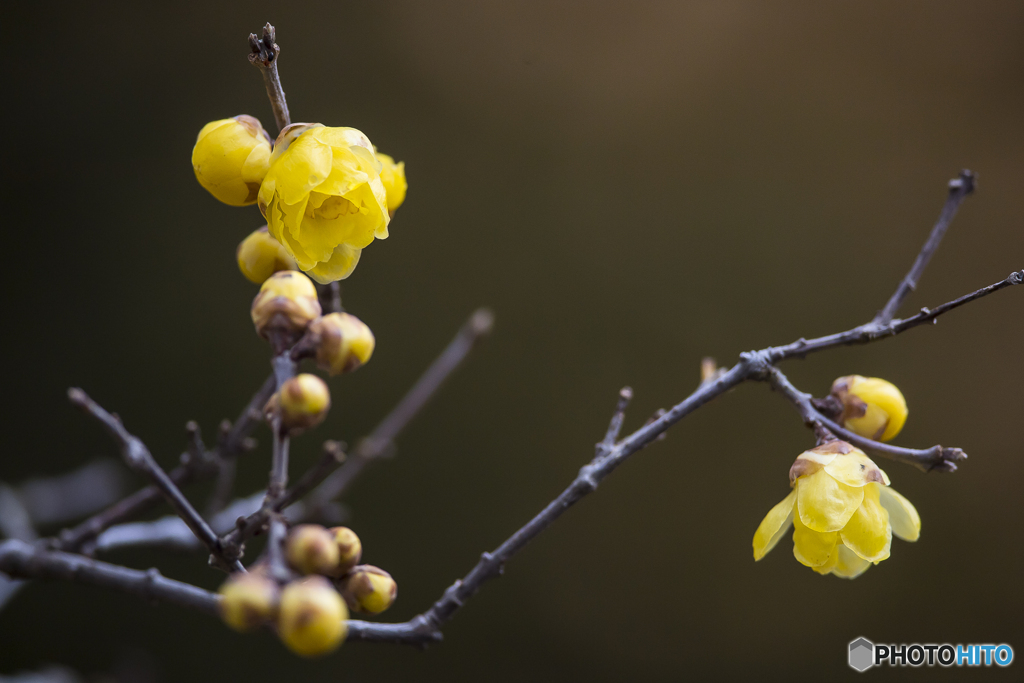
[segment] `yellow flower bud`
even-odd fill
[[[841,422],[845,428],[863,437],[876,440],[887,441],[893,438],[901,431],[908,414],[906,402],[902,394],[896,386],[885,380],[877,378],[868,378],[856,375],[837,378],[833,384],[831,393],[843,404],[843,412]]]
[[[395,212],[404,201],[407,190],[407,181],[405,175],[405,162],[396,163],[392,157],[377,151],[376,156],[382,167],[380,177],[386,192],[388,214],[393,217]]]
[[[345,574],[359,563],[362,553],[362,548],[360,539],[350,528],[338,526],[327,530],[332,534],[339,553],[338,565],[331,575],[339,577]]]
[[[339,564],[339,549],[331,532],[321,526],[313,524],[302,524],[293,528],[288,535],[285,550],[287,559],[293,568],[304,574],[326,574],[335,571]]]
[[[845,578],[856,578],[872,565],[889,558],[892,534],[907,541],[917,541],[921,524],[917,511],[907,499],[890,488],[888,476],[860,450],[843,441],[833,441],[802,453],[790,469],[790,482],[794,490],[768,513],[756,531],[753,541],[754,560],[759,560],[770,551],[793,525],[794,555],[799,562],[821,574],[831,574]]]
[[[281,594],[278,624],[279,635],[287,647],[297,654],[307,657],[323,655],[337,648],[344,640],[347,634],[348,611],[342,598],[326,579],[317,575],[287,584]]]
[[[305,275],[296,271],[282,271],[274,274],[265,281],[253,302],[251,310],[252,319],[258,333],[265,338],[269,338],[271,332],[277,331],[294,336],[300,335],[310,323],[320,315],[321,310],[315,286]]]
[[[220,201],[233,206],[246,206],[256,202],[260,188],[270,166],[271,148],[269,136],[256,118],[244,114],[233,118],[214,121],[205,125],[199,133],[192,155],[192,163],[196,177],[200,184]]]
[[[388,235],[387,193],[381,181],[381,164],[374,155],[372,145],[364,134],[354,128],[331,128],[318,124],[294,124],[281,131],[272,155],[270,168],[259,191],[259,207],[268,222],[269,231],[295,259],[301,269],[318,282],[324,284],[348,277],[356,266],[362,250],[376,238],[384,240]]]
[[[241,632],[251,631],[274,619],[278,607],[279,593],[278,584],[258,570],[247,573],[232,574],[218,590],[221,597],[219,606],[222,619],[232,628]]]
[[[315,375],[302,373],[286,381],[278,392],[273,395],[264,409],[268,422],[275,414],[280,413],[282,427],[291,434],[298,434],[321,423],[326,416],[331,404],[329,390],[325,382]]]
[[[237,262],[242,273],[249,280],[260,285],[276,272],[290,270],[297,270],[297,265],[294,260],[281,245],[269,233],[267,227],[263,226],[246,237],[239,245],[236,251]]]
[[[355,567],[341,579],[340,586],[341,593],[351,610],[369,614],[378,614],[384,611],[393,604],[397,596],[397,584],[387,572],[371,565],[360,565]]]
[[[366,363],[372,355],[375,345],[374,335],[367,325],[354,316],[346,313],[332,313],[316,320],[310,325],[309,338],[316,349],[316,358],[319,366],[333,375],[351,371]]]

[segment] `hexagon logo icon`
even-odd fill
[[[874,652],[874,644],[863,637],[860,637],[849,644],[848,662],[850,667],[860,672],[862,672],[873,666]]]

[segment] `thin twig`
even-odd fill
[[[791,402],[800,414],[805,423],[817,432],[823,428],[835,436],[861,449],[884,457],[911,465],[925,472],[934,471],[954,472],[957,468],[956,463],[968,458],[965,452],[958,448],[947,448],[938,445],[928,449],[910,449],[893,446],[856,435],[824,415],[814,406],[811,395],[799,391],[778,368],[772,366],[769,370],[766,378],[770,385]]]
[[[279,132],[289,125],[291,121],[284,92],[281,83],[278,70],[278,59],[280,52],[280,48],[276,41],[276,29],[268,22],[262,30],[262,37],[258,37],[254,34],[250,34],[249,41],[251,52],[248,59],[252,64],[258,67],[263,77],[267,92],[273,111],[277,127]]]
[[[73,388],[68,391],[69,399],[76,405],[98,420],[119,446],[123,457],[128,467],[148,477],[161,492],[173,508],[201,542],[208,548],[212,556],[225,568],[244,571],[240,563],[227,561],[223,555],[219,538],[187,499],[176,484],[157,463],[148,449],[141,440],[127,431],[120,421],[87,396],[81,389]]]
[[[619,435],[623,424],[625,412],[633,396],[633,392],[631,388],[627,386],[620,389],[617,405],[604,438],[597,446],[597,455],[603,455],[611,451]]]
[[[271,424],[273,435],[272,465],[269,478],[267,493],[267,504],[274,504],[284,492],[288,482],[288,469],[290,440],[286,431],[283,427],[281,415],[277,413],[271,419]],[[277,392],[281,390],[284,384],[296,375],[297,363],[292,358],[288,348],[274,357],[272,362],[276,381]]]
[[[423,407],[451,374],[462,362],[478,341],[490,332],[493,326],[494,316],[489,310],[481,308],[475,311],[444,350],[394,408],[378,425],[369,436],[358,443],[342,467],[321,484],[312,494],[312,505],[324,503],[340,496],[369,463],[386,453],[399,434]]]
[[[771,347],[764,350],[769,355],[769,362],[773,363],[790,358],[804,358],[807,354],[842,346],[864,344],[886,337],[894,336],[914,327],[929,323],[934,323],[939,316],[961,306],[1011,286],[1018,285],[1024,282],[1024,270],[1012,272],[1007,278],[931,309],[922,308],[920,313],[904,320],[897,319],[884,325],[873,322],[842,332],[808,340],[802,338],[785,346]]]
[[[142,514],[164,499],[161,492],[154,484],[141,489],[72,528],[63,530],[56,539],[51,539],[51,545],[58,550],[76,551],[108,528]],[[271,374],[242,411],[231,429],[218,447],[217,454],[221,459],[233,458],[243,451],[248,437],[263,420],[262,409],[273,393],[276,385],[275,377]],[[216,474],[216,468],[206,466],[205,462],[190,461],[168,472],[168,476],[178,487]]]
[[[920,279],[932,256],[938,248],[960,205],[975,190],[975,175],[971,170],[963,169],[957,178],[949,181],[949,193],[939,217],[928,239],[923,246],[910,270],[901,282],[892,296],[883,308],[875,317],[872,322],[877,324],[884,325],[890,322],[906,297],[915,290]]]

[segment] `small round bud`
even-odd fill
[[[278,608],[279,594],[278,584],[258,570],[247,573],[232,574],[218,590],[221,597],[219,606],[222,619],[232,628],[241,632],[251,631],[274,619]]]
[[[270,235],[267,226],[263,226],[246,237],[239,245],[236,251],[237,262],[242,273],[249,280],[260,285],[276,272],[290,270],[298,270],[297,264],[280,243]]]
[[[269,422],[277,414],[281,415],[281,425],[287,433],[294,435],[320,424],[326,416],[331,404],[329,390],[325,382],[315,375],[303,373],[286,381],[278,392],[273,395],[264,408],[265,416]]]
[[[349,607],[354,611],[370,614],[378,614],[389,608],[394,602],[397,596],[397,584],[387,572],[371,565],[359,565],[341,579],[340,586],[341,593]]]
[[[196,177],[200,184],[220,201],[233,206],[246,206],[256,202],[261,185],[270,167],[271,148],[269,136],[256,118],[244,114],[232,118],[210,122],[201,129],[192,153],[192,163]]]
[[[851,375],[836,379],[831,390],[832,395],[843,404],[843,412],[839,420],[845,428],[863,437],[876,440],[887,441],[893,438],[901,431],[908,414],[906,402],[902,394],[896,386],[883,379]]]
[[[342,576],[358,564],[362,554],[362,548],[360,539],[352,530],[346,527],[340,526],[327,530],[332,534],[339,551],[339,558],[337,568],[331,575],[338,577]]]
[[[394,213],[404,201],[407,190],[407,184],[405,173],[404,162],[396,163],[392,157],[377,151],[376,156],[382,167],[380,174],[380,178],[386,192],[386,202],[389,215],[393,217]]]
[[[305,275],[297,271],[281,271],[272,275],[264,282],[251,307],[251,317],[258,333],[263,337],[268,339],[274,334],[282,334],[291,339],[300,336],[307,326],[320,315],[321,311],[315,286]]]
[[[339,563],[339,550],[332,533],[322,526],[311,524],[302,524],[294,527],[288,535],[286,542],[286,556],[290,565],[298,571],[304,574],[325,574],[334,571]]]
[[[281,593],[278,623],[279,635],[287,647],[297,654],[307,657],[323,655],[337,648],[344,640],[347,634],[348,611],[342,598],[326,579],[315,575],[288,584]]]
[[[374,335],[367,325],[354,316],[346,313],[332,313],[316,320],[310,326],[309,334],[311,342],[316,347],[316,357],[319,367],[334,375],[354,370],[367,362],[372,355],[375,345]]]

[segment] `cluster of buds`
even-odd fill
[[[248,632],[264,626],[274,625],[283,643],[296,654],[309,657],[326,654],[341,645],[346,637],[349,610],[376,615],[391,606],[397,596],[397,585],[387,572],[369,565],[358,565],[362,555],[361,539],[347,527],[326,528],[312,524],[295,525],[285,541],[285,558],[289,567],[301,577],[280,584],[260,565],[248,573],[233,574],[220,588],[220,610],[222,618],[229,626],[241,632]]]
[[[360,539],[351,529],[344,527],[325,528],[314,524],[303,524],[292,529],[286,543],[286,558],[294,570],[305,575],[320,575],[331,579],[350,610],[367,614],[379,614],[391,606],[397,597],[397,584],[387,572],[374,566],[360,563],[362,556],[362,545]]]
[[[791,493],[768,512],[753,537],[754,561],[763,558],[782,538],[792,525],[793,553],[798,561],[818,573],[852,579],[889,557],[892,535],[910,542],[918,540],[921,526],[920,518],[912,503],[890,487],[889,477],[861,450],[844,441],[832,440],[800,454],[789,471]],[[903,428],[908,412],[903,395],[894,385],[884,380],[854,375],[840,378],[833,383],[831,396],[823,404],[831,403],[830,413],[848,430],[864,437],[877,440],[890,440]]]
[[[313,356],[321,368],[333,375],[352,371],[366,363],[372,355],[375,345],[375,338],[369,327],[358,318],[348,313],[331,313],[323,317],[315,286],[304,274],[293,270],[284,270],[272,274],[263,283],[251,306],[251,316],[258,334],[271,341],[278,353],[294,345],[301,339],[299,354]]]

